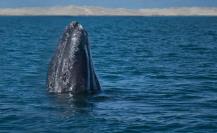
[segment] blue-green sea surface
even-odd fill
[[[0,132],[25,133],[43,132],[60,133],[147,133],[171,133],[175,132],[186,133],[217,133],[217,17],[41,17],[0,17]],[[91,46],[94,65],[102,87],[103,91],[98,95],[74,98],[67,94],[57,95],[48,93],[46,87],[46,78],[48,63],[56,48],[59,39],[64,30],[65,26],[74,20],[78,21],[85,27],[88,32]]]

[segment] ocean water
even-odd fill
[[[0,132],[16,132],[20,133],[41,132],[47,132],[58,133],[62,132],[79,133],[143,133],[148,132],[153,133],[157,132],[162,133],[175,132],[208,133],[217,133],[217,17],[0,17]],[[93,62],[103,90],[99,95],[74,98],[67,94],[57,95],[48,93],[46,87],[46,76],[48,63],[56,47],[65,26],[74,20],[78,21],[85,27],[89,34],[89,38],[92,50]]]

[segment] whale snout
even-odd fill
[[[79,40],[86,40],[86,39],[88,35],[86,31],[81,24],[76,21],[74,21],[70,23],[68,27],[65,28],[70,31],[68,31],[70,35],[71,32],[71,37],[73,38],[77,38]]]
[[[63,37],[63,39],[67,39],[71,37],[77,38],[79,39],[83,37],[87,36],[87,33],[81,24],[76,21],[72,21],[68,26],[66,26]]]
[[[84,49],[85,45],[89,44],[88,43],[88,39],[87,37],[88,35],[86,31],[81,24],[75,21],[71,22],[65,29],[65,30],[62,40],[65,40],[63,41],[68,42],[67,45],[67,47],[69,47],[69,49],[67,49],[72,51],[72,53],[75,52],[77,52]]]
[[[70,23],[68,28],[71,30],[78,30],[83,31],[84,30],[82,25],[76,21],[74,21]]]

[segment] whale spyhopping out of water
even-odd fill
[[[74,94],[91,93],[91,94],[99,92],[101,89],[100,85],[95,72],[94,67],[92,60],[90,46],[88,40],[88,35],[85,29],[77,22],[71,22],[66,28],[60,41],[56,51],[53,57],[50,62],[48,70],[47,82],[48,90],[49,92],[60,93],[70,92],[70,93]]]

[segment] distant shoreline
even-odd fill
[[[181,7],[161,8],[152,8],[136,9],[116,8],[109,8],[97,7],[83,6],[79,6],[69,5],[71,6],[49,7],[32,7],[12,8],[0,8],[0,16],[217,16],[217,7]]]
[[[89,16],[81,15],[0,15],[0,17],[217,17],[217,15],[178,15],[174,16],[176,15],[171,16],[167,15],[169,16],[164,15],[160,16],[162,15],[145,16],[138,16],[134,15],[136,16],[124,15],[125,16],[121,15],[87,15]]]

